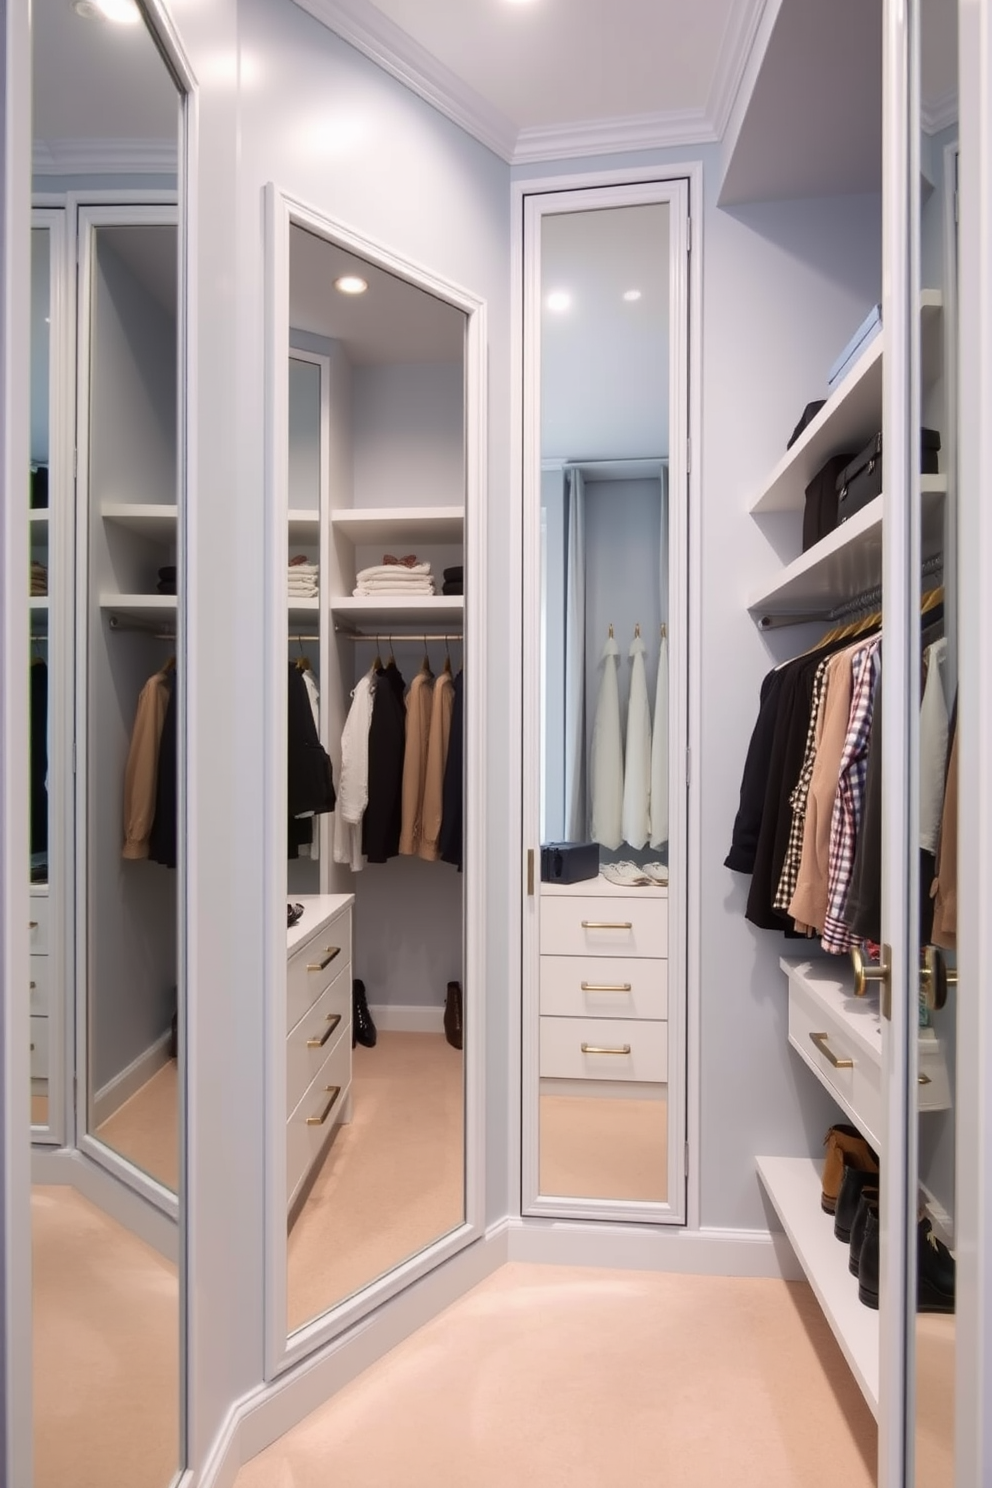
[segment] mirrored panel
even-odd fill
[[[662,1204],[669,1200],[669,976],[670,574],[672,567],[668,505],[670,417],[672,207],[664,201],[544,215],[540,232],[541,674],[541,823],[539,1017],[539,1191],[542,1196]]]
[[[102,1488],[167,1488],[182,1468],[180,1323],[179,1028],[180,909],[176,883],[183,850],[176,809],[181,751],[181,543],[183,472],[180,432],[178,162],[183,98],[141,11],[131,0],[74,5],[44,0],[32,8],[35,207],[32,232],[31,503],[31,991],[34,1488],[100,1484]]]
[[[465,484],[464,313],[400,278],[295,225],[290,229],[287,604],[287,1013],[285,1030],[286,1330],[290,1334],[459,1226],[465,1218],[463,1003]]]

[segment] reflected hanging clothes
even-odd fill
[[[623,779],[623,759],[619,699],[618,666],[619,647],[611,634],[605,645],[601,659],[602,672],[593,731],[591,757],[592,839],[610,850],[615,850],[623,841],[622,824],[624,786]]]
[[[650,820],[650,846],[655,849],[665,846],[669,839],[669,809],[668,788],[669,752],[669,672],[668,639],[663,627],[660,645],[651,746]]]
[[[157,672],[146,682],[139,695],[125,769],[123,817],[124,839],[122,854],[125,859],[141,860],[150,857],[150,840],[156,815],[159,765],[162,734],[167,712],[171,699],[171,675],[164,669]]]
[[[362,821],[368,801],[369,769],[369,732],[372,716],[375,683],[370,673],[360,679],[352,694],[353,701],[342,733],[341,748],[341,765],[338,794],[334,816],[334,861],[348,865],[354,871],[360,871],[364,865],[362,850]]]
[[[650,830],[650,804],[652,747],[650,715],[644,657],[647,648],[639,634],[635,634],[629,653],[632,663],[628,706],[621,827],[623,840],[636,850],[642,849],[647,843]]]

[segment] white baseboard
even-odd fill
[[[477,1242],[465,1248],[279,1379],[247,1395],[231,1409],[197,1480],[197,1488],[232,1488],[240,1467],[272,1444],[373,1364],[507,1262],[508,1221],[501,1221]]]
[[[656,1271],[686,1274],[802,1279],[803,1273],[785,1236],[777,1232],[708,1228],[692,1231],[682,1228],[526,1218],[510,1220],[508,1234],[510,1261]]]
[[[175,1220],[77,1149],[46,1150],[36,1147],[32,1151],[32,1180],[33,1184],[70,1186],[110,1217],[155,1249],[172,1264],[178,1265],[179,1237]]]
[[[171,1034],[167,1031],[117,1075],[109,1081],[94,1095],[93,1131],[110,1117],[132,1096],[147,1083],[158,1070],[168,1063]]]
[[[443,1005],[430,1006],[381,1004],[371,1006],[370,1011],[378,1030],[390,1032],[435,1033],[443,1033]]]

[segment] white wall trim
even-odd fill
[[[31,1155],[32,1184],[69,1186],[111,1218],[149,1245],[174,1264],[178,1264],[179,1235],[176,1219],[145,1199],[128,1184],[120,1181],[98,1163],[90,1160],[78,1149],[43,1149],[35,1147]]]
[[[722,140],[741,89],[767,0],[744,0],[731,7],[705,112],[713,128],[713,138]]]
[[[777,1232],[713,1228],[687,1229],[526,1218],[511,1221],[508,1227],[508,1261],[721,1276],[765,1277],[799,1281],[804,1275],[785,1235]]]
[[[369,1007],[378,1031],[413,1033],[427,1033],[434,1034],[443,1032],[444,1006],[438,1006],[377,1004]]]
[[[175,174],[178,168],[178,153],[175,139],[153,140],[88,139],[76,137],[35,142],[33,150],[33,175],[114,174]]]
[[[93,1104],[92,1128],[94,1132],[161,1069],[169,1063],[170,1032],[166,1031],[138,1056],[123,1070],[100,1088],[94,1095]]]
[[[928,102],[921,102],[920,110],[922,127],[925,133],[932,136],[958,122],[959,112],[959,95],[956,85]]]
[[[692,144],[714,143],[719,137],[708,111],[702,108],[689,108],[554,125],[528,127],[520,130],[511,159],[513,165]]]
[[[507,162],[512,161],[517,135],[517,126],[367,0],[294,0],[299,6]]]

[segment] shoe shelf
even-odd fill
[[[834,1238],[832,1217],[821,1209],[821,1161],[814,1158],[758,1157],[756,1166],[762,1183],[843,1354],[873,1414],[877,1417],[879,1385],[879,1314],[859,1301],[857,1280],[848,1269],[850,1247]]]
[[[855,453],[864,447],[881,426],[883,346],[885,336],[881,331],[871,342],[794,445],[783,456],[748,509],[755,515],[786,511],[803,511],[805,490],[814,475],[833,454],[846,449]],[[942,368],[942,294],[936,290],[923,290],[921,300],[922,361],[925,386],[931,386]]]
[[[793,619],[827,619],[838,605],[881,585],[883,498],[881,494],[813,547],[779,572],[775,582],[749,599],[748,610],[763,628]],[[941,474],[922,476],[922,559],[926,561],[942,552],[944,535],[943,508],[948,479]]]

